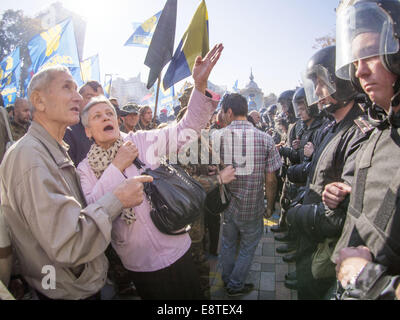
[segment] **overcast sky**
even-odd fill
[[[316,50],[312,48],[316,38],[329,34],[333,35],[335,31],[335,10],[340,0],[247,0],[206,0],[209,15],[210,47],[216,43],[223,42],[225,49],[210,78],[213,83],[231,88],[237,79],[239,83],[239,88],[243,88],[249,81],[250,70],[252,67],[255,80],[266,95],[272,92],[278,95],[284,90],[293,89],[299,84],[300,74],[305,68],[307,61]],[[87,22],[87,27],[84,58],[99,53],[102,78],[105,73],[114,73],[126,78],[141,74],[143,83],[147,81],[148,68],[143,64],[148,49],[136,47],[123,47],[125,42],[133,32],[132,23],[144,21],[162,9],[166,0],[62,0],[63,6],[82,16]],[[177,26],[175,39],[176,47],[188,25],[200,1],[196,0],[178,0]],[[49,0],[1,0],[0,14],[7,9],[22,9],[26,14],[31,16],[55,1]],[[178,90],[182,84],[177,85]]]

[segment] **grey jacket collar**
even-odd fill
[[[28,133],[38,140],[48,151],[57,165],[61,168],[68,166],[73,166],[73,163],[69,156],[67,152],[69,147],[63,140],[63,145],[60,145],[48,132],[45,128],[35,121],[33,121],[28,131]]]

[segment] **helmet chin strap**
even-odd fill
[[[331,104],[324,106],[324,111],[325,109],[328,113],[333,114],[338,110],[346,106],[349,103],[346,101],[339,101],[335,104],[331,103]]]

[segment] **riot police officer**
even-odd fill
[[[375,127],[370,138],[358,152],[355,167],[353,183],[336,183],[326,186],[323,199],[329,207],[334,208],[350,192],[350,198],[345,225],[332,257],[332,261],[337,263],[336,269],[338,279],[345,290],[341,297],[357,299],[394,299],[400,282],[400,226],[399,222],[400,212],[400,172],[398,162],[400,155],[400,55],[399,46],[400,24],[400,2],[395,0],[360,0],[351,5],[342,5],[337,12],[337,50],[336,75],[345,79],[351,79],[359,90],[363,90],[374,103],[369,110],[370,121]]]
[[[276,113],[279,108],[281,110],[280,117],[285,117],[289,124],[288,133],[283,138],[278,145],[283,161],[283,165],[280,172],[280,178],[282,181],[283,186],[280,199],[281,211],[278,225],[271,227],[271,232],[287,232],[286,219],[286,214],[290,201],[297,195],[297,188],[287,180],[286,173],[287,167],[293,164],[287,154],[282,154],[281,151],[287,150],[282,147],[292,148],[293,144],[297,145],[302,133],[302,127],[301,120],[296,119],[294,111],[292,99],[295,92],[294,90],[286,90],[280,94],[278,98],[278,105],[272,105],[267,111],[272,110]],[[276,241],[285,241],[290,240],[287,233],[275,236]]]
[[[298,299],[322,299],[334,282],[334,267],[327,268],[326,272],[316,274],[312,272],[312,265],[313,255],[316,251],[319,243],[323,243],[328,238],[333,238],[332,242],[336,241],[341,232],[345,214],[338,218],[331,219],[326,216],[326,211],[322,201],[322,193],[324,186],[333,181],[338,181],[341,177],[345,164],[352,161],[360,139],[363,134],[353,121],[364,113],[354,100],[357,94],[350,81],[340,79],[335,76],[335,46],[329,46],[316,52],[308,62],[306,76],[303,81],[308,104],[312,105],[318,103],[336,119],[323,129],[324,133],[318,146],[314,153],[307,181],[306,189],[302,203],[288,210],[287,219],[289,226],[297,232],[299,240],[296,261]]]
[[[292,100],[296,117],[301,121],[302,129],[299,139],[294,141],[294,147],[280,147],[280,154],[289,159],[293,165],[290,166],[287,171],[287,177],[292,186],[295,190],[296,196],[301,191],[301,187],[305,185],[307,177],[307,170],[310,166],[311,156],[306,156],[304,153],[304,146],[308,143],[313,141],[314,134],[321,126],[325,122],[319,111],[317,104],[309,106],[307,102],[304,88],[302,86],[296,90]],[[288,236],[288,243],[281,246],[276,249],[277,253],[287,253],[296,249],[295,241],[293,237]],[[283,259],[288,261],[288,255]],[[293,275],[288,277],[293,278]]]

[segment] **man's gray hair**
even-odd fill
[[[88,127],[88,115],[91,108],[98,104],[103,103],[107,104],[112,110],[116,117],[117,117],[117,115],[114,107],[111,103],[105,96],[101,95],[99,96],[93,97],[83,109],[81,113],[81,120],[82,124],[84,127]]]
[[[50,83],[54,78],[56,73],[63,72],[70,74],[71,74],[68,68],[64,66],[60,65],[56,65],[54,66],[46,67],[42,69],[37,73],[34,75],[29,84],[28,89],[28,99],[30,100],[32,92],[36,90],[41,90],[44,88],[48,87]]]

